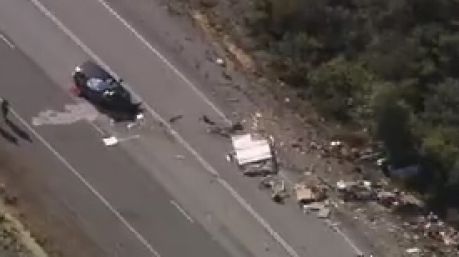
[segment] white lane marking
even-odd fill
[[[45,139],[34,129],[14,110],[10,108],[10,111],[25,127],[53,154],[72,172],[90,191],[92,193],[96,196],[121,223],[151,252],[153,256],[157,257],[161,257],[160,255],[153,247],[133,226],[112,206],[108,200],[91,185],[81,174]]]
[[[194,223],[194,221],[191,217],[191,216],[187,214],[187,212],[176,202],[172,200],[170,200],[170,204],[171,203],[190,223]]]
[[[0,39],[6,43],[10,48],[14,49],[15,47],[15,45],[2,34],[0,32]]]
[[[359,249],[349,237],[335,224],[330,220],[326,220],[325,223],[328,226],[345,239],[345,240],[353,249],[356,252],[357,256],[363,256],[364,253]]]
[[[335,230],[338,234],[340,234],[353,249],[357,254],[359,256],[363,255],[363,253],[354,243],[340,228],[336,227]]]
[[[103,129],[97,125],[95,123],[91,122],[88,121],[89,124],[97,131],[98,131],[99,134],[103,136],[105,135],[105,133]]]
[[[130,87],[126,84],[127,88],[132,91],[133,96],[137,98],[143,102],[144,106],[156,120],[160,121],[169,131],[172,136],[188,151],[193,155],[196,159],[205,169],[207,171],[215,177],[216,181],[222,185],[238,202],[242,206],[257,220],[260,224],[288,253],[291,257],[299,257],[299,254],[260,216],[253,208],[231,185],[221,178],[218,172],[176,131],[172,127],[169,123],[156,112],[148,103],[144,102],[140,96]],[[57,27],[63,31],[73,41],[87,54],[95,61],[109,72],[118,77],[119,77],[109,66],[72,32],[53,14],[37,0],[29,0],[46,16],[55,23]],[[174,68],[178,74],[181,74],[178,70]],[[180,76],[186,79],[183,74]],[[170,63],[170,67],[174,67]]]
[[[178,77],[184,81],[186,85],[190,88],[208,105],[223,119],[225,123],[231,124],[231,121],[210,99],[195,86],[193,82],[189,79],[163,55],[159,51],[159,50],[154,47],[135,29],[123,18],[108,4],[103,0],[96,0],[104,7],[130,31],[134,34],[135,37],[139,40],[152,52],[173,71]]]

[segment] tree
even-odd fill
[[[316,69],[308,74],[308,82],[313,96],[313,100],[318,108],[334,117],[344,121],[350,118],[356,110],[356,106],[363,106],[370,91],[370,87],[373,76],[361,64],[349,62],[342,58],[336,58]]]
[[[413,134],[411,130],[412,124],[412,116],[409,108],[403,101],[398,93],[395,85],[388,83],[383,83],[377,85],[378,89],[373,98],[372,104],[375,121],[375,131],[376,137],[380,139],[384,144],[389,156],[390,161],[396,166],[402,166],[412,164],[417,155],[415,150]]]

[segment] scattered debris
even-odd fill
[[[396,189],[391,190],[384,188],[383,183],[373,183],[363,180],[348,182],[341,181],[336,182],[336,189],[344,201],[373,201],[394,212],[404,213],[410,213],[411,221],[404,223],[404,227],[414,235],[405,232],[404,237],[411,240],[419,240],[420,238],[431,239],[439,243],[444,247],[448,246],[457,248],[459,245],[459,232],[453,228],[448,226],[436,215],[432,213],[424,216],[425,207],[422,201],[413,196],[400,191]],[[406,253],[420,253],[419,248],[409,248]]]
[[[134,122],[130,122],[126,125],[127,129],[132,129],[133,127],[137,125],[138,124]]]
[[[136,116],[136,120],[140,121],[144,119],[144,114],[142,113],[138,113]]]
[[[295,188],[297,198],[297,202],[302,205],[311,203],[316,201],[316,197],[311,188],[306,187],[306,185],[302,184],[298,185],[296,185]]]
[[[406,253],[412,254],[417,253],[421,253],[421,249],[420,249],[416,247],[412,248],[408,248],[406,251]]]
[[[110,136],[112,137],[104,138],[103,137],[103,141],[106,146],[113,146],[117,144],[118,144],[119,141],[118,140],[115,136]]]
[[[304,212],[308,213],[312,212],[315,213],[318,218],[324,219],[329,217],[331,213],[331,209],[328,207],[328,203],[326,202],[327,196],[325,187],[322,186],[316,181],[306,184],[305,182],[296,184],[294,187],[296,194],[296,198],[297,202],[301,207]]]
[[[338,147],[343,145],[343,142],[339,141],[331,141],[330,144],[331,147]]]
[[[270,189],[271,191],[271,198],[274,202],[279,203],[283,203],[284,199],[288,197],[289,197],[289,195],[286,189],[285,182],[285,181],[276,177],[272,175],[269,175],[265,177],[260,181],[260,186],[261,188]]]
[[[228,71],[224,70],[223,72],[222,70],[222,77],[226,79],[227,80],[232,80],[232,78]]]
[[[215,126],[216,124],[215,122],[211,120],[208,116],[204,115],[202,115],[201,118],[201,120],[205,123],[209,125]]]
[[[228,162],[232,162],[234,159],[234,153],[230,153],[226,155],[226,159]]]
[[[169,123],[173,123],[183,118],[183,115],[176,115],[174,116],[169,119]]]
[[[226,65],[225,64],[224,60],[221,58],[217,58],[215,62],[219,65],[222,66]]]
[[[232,125],[228,126],[218,126],[217,123],[212,120],[207,116],[206,115],[202,115],[200,119],[202,121],[207,125],[207,132],[213,134],[215,134],[228,138],[233,134],[244,129],[243,125],[239,122],[233,123]]]
[[[341,180],[336,183],[337,189],[344,201],[365,201],[376,200],[376,195],[375,191],[371,190],[372,185],[369,181],[347,182]]]
[[[233,123],[230,128],[231,132],[234,133],[239,131],[243,131],[244,129],[244,127],[241,122],[235,122],[237,123]]]
[[[329,217],[331,213],[331,209],[324,203],[320,202],[314,202],[312,203],[311,203],[303,205],[303,210],[307,213],[312,212],[316,213],[317,217],[323,219],[327,218]]]

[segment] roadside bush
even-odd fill
[[[248,25],[255,39],[263,39],[264,50],[274,56],[273,61],[268,67],[282,80],[304,92],[321,113],[343,122],[361,123],[366,126],[372,124],[375,137],[383,141],[392,161],[399,163],[421,162],[433,175],[432,183],[436,187],[451,190],[459,185],[458,180],[459,145],[457,132],[459,128],[459,48],[458,17],[459,2],[454,0],[287,0],[253,0],[256,15],[249,20]],[[440,198],[445,197],[441,190],[435,190]]]

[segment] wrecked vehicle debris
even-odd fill
[[[286,189],[285,182],[285,181],[274,176],[270,175],[268,175],[261,180],[259,185],[261,189],[270,189],[271,191],[271,198],[274,202],[279,203],[283,203],[284,199],[285,199],[290,196],[289,195]]]
[[[308,186],[304,184],[296,184],[294,188],[295,190],[298,204],[303,205],[308,204],[314,202],[322,201],[326,199],[326,194],[324,189],[317,186]]]
[[[327,205],[326,203],[318,202],[314,202],[312,203],[311,203],[303,205],[303,210],[307,213],[311,213],[311,212],[315,213],[318,218],[324,219],[329,218],[330,214],[331,214],[331,210]]]
[[[219,135],[223,137],[228,138],[233,134],[244,130],[242,123],[238,122],[232,123],[231,125],[227,126],[220,126],[215,122],[205,115],[202,115],[200,119],[202,121],[206,124],[207,128],[207,130],[206,128],[207,133]]]
[[[174,123],[179,120],[183,118],[183,115],[176,115],[170,118],[169,119],[169,123]]]
[[[240,169],[244,175],[251,176],[268,175],[277,173],[277,167],[271,146],[268,140],[260,136],[256,135],[246,134],[241,135],[233,135],[231,138],[233,146],[234,152],[234,158]]]

